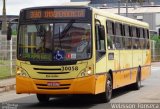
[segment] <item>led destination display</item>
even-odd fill
[[[46,10],[42,9],[44,10],[27,10],[26,13],[26,19],[43,19],[41,18],[46,19],[62,18],[85,18],[85,11],[86,13],[85,9],[44,9]]]

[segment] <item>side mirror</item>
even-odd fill
[[[10,24],[7,29],[7,40],[11,40],[12,30]]]

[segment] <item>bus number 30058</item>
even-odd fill
[[[67,66],[63,67],[60,69],[63,71],[78,71],[78,66],[68,66],[66,67]]]

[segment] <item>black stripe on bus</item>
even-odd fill
[[[49,86],[46,84],[36,84],[36,86]],[[60,86],[70,86],[72,84],[60,84]]]
[[[44,89],[53,90],[53,89],[57,90],[58,88],[58,90],[63,89],[69,89],[69,87],[65,87],[57,88],[48,88],[36,87],[39,89]]]
[[[70,72],[38,72],[36,73],[43,74],[66,74]]]
[[[71,80],[76,78],[72,78],[62,79],[43,79],[33,78],[31,79],[38,80]]]
[[[61,70],[61,68],[51,68],[53,69],[47,68],[34,68],[34,70]]]

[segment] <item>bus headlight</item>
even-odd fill
[[[92,73],[92,70],[88,70],[87,73],[89,75],[93,74]]]
[[[79,73],[78,77],[83,77],[93,75],[93,67],[88,67],[86,68]]]
[[[20,67],[17,67],[16,75],[17,74],[19,76],[25,77],[29,77],[28,73],[27,72],[27,71]]]

